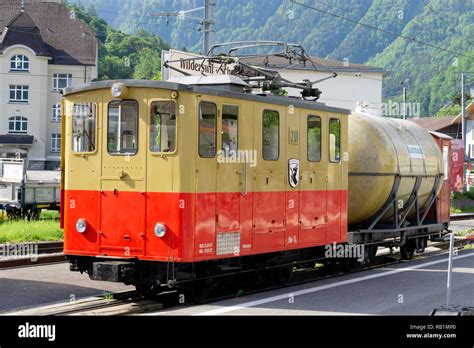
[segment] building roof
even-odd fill
[[[424,128],[431,131],[437,131],[454,125],[461,126],[461,121],[462,113],[456,116],[421,117],[423,118],[412,119],[410,120],[418,124]],[[474,120],[474,103],[470,103],[466,108],[466,114],[468,120]]]
[[[51,57],[51,64],[66,65],[96,65],[97,43],[96,34],[83,22],[77,16],[72,16],[68,8],[60,3],[52,2],[41,2],[37,0],[25,0],[25,13],[20,13],[20,0],[0,0],[0,54],[8,47],[18,44],[22,44],[34,50],[37,55]]]
[[[361,64],[350,63],[317,57],[310,57],[318,70],[341,72],[373,72],[385,74],[388,72],[385,69]],[[300,64],[291,65],[291,63],[285,58],[274,56],[267,56],[269,57],[244,58],[240,59],[245,63],[257,66],[280,69],[287,68],[291,70],[315,70],[310,61],[304,65]]]
[[[6,29],[0,40],[0,52],[9,47],[16,45],[24,45],[30,48],[35,52],[37,56],[44,56],[51,57],[51,54],[43,40],[41,35],[39,29],[28,14],[25,12],[20,12],[6,25]]]
[[[412,119],[410,120],[414,122],[426,129],[430,131],[435,131],[435,132],[450,126],[454,124],[458,124],[455,121],[456,117],[454,116],[444,116],[442,117],[424,117],[416,119]]]
[[[12,134],[8,134],[6,135],[0,135],[0,144],[5,145],[32,145],[34,140],[34,136],[26,135]]]

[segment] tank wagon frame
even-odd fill
[[[438,194],[442,178],[437,179],[427,206],[418,202],[418,183],[403,207],[393,196],[368,223],[348,226],[348,110],[328,107],[321,103],[283,97],[242,93],[243,84],[233,77],[223,77],[206,86],[166,82],[133,80],[97,82],[65,90],[63,128],[61,224],[65,230],[64,252],[71,263],[71,270],[88,273],[92,279],[122,282],[135,285],[143,292],[199,281],[207,282],[220,275],[273,269],[276,278],[283,281],[289,277],[294,265],[324,259],[329,248],[336,244],[354,243],[366,246],[368,255],[374,256],[378,245],[401,246],[408,256],[416,249],[422,250],[427,237],[445,232],[449,223],[438,219]],[[231,150],[256,150],[257,156],[254,168],[247,159],[240,163],[225,156]],[[382,218],[391,208],[396,219],[388,223]],[[393,192],[400,183],[396,179]],[[408,214],[414,208],[417,214]]]

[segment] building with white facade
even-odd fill
[[[64,87],[92,81],[98,77],[98,41],[94,32],[64,5],[58,2],[24,1],[24,7],[20,0],[0,0],[0,157],[16,157],[27,158],[29,169],[54,169],[59,166],[61,145],[61,92]]]
[[[283,78],[293,82],[301,82],[305,80],[316,81],[327,78],[336,73],[337,77],[327,79],[313,86],[323,91],[319,101],[329,106],[344,108],[355,111],[358,105],[364,105],[364,111],[377,115],[383,115],[383,78],[387,73],[384,69],[360,64],[354,64],[347,61],[340,61],[325,59],[317,57],[311,57],[315,67],[308,61],[306,65],[298,64],[289,64],[287,59],[274,56],[241,59],[251,65],[278,71]],[[199,57],[199,55],[170,49],[162,54],[162,61],[174,61],[169,64],[192,75],[199,75],[201,69],[208,75],[220,73],[219,68],[211,63],[198,61],[182,64],[176,61],[188,58]],[[163,80],[183,75],[172,69],[162,69]],[[290,96],[300,96],[301,90],[292,88],[285,88]]]

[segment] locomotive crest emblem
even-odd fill
[[[289,162],[289,168],[288,166],[289,172],[289,183],[292,188],[298,187],[297,186],[299,182],[300,166],[300,160],[296,159],[290,159]]]

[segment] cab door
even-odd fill
[[[327,215],[327,183],[328,179],[327,166],[327,137],[325,133],[327,129],[326,118],[321,114],[307,112],[301,115],[301,141],[300,146],[301,168],[300,217],[300,227],[299,240],[301,245],[314,245],[324,243],[326,239],[328,218]]]
[[[197,130],[198,134],[197,145],[197,151],[195,167],[195,230],[194,253],[196,257],[207,257],[216,255],[216,224],[217,216],[216,212],[217,200],[216,194],[217,152],[218,148],[217,143],[217,125],[218,111],[217,98],[213,98],[208,96],[199,96],[197,99]]]
[[[286,108],[281,106],[260,104],[255,104],[254,111],[254,130],[255,146],[258,150],[258,163],[253,175],[253,222],[254,234],[253,251],[262,252],[280,249],[285,246],[286,193],[288,182],[288,165],[286,155],[287,134],[286,117]]]
[[[146,90],[134,89],[127,100],[109,100],[104,103],[104,114],[102,119],[103,153],[101,171],[101,197],[100,253],[104,255],[113,255],[126,257],[142,256],[145,249],[145,236],[146,188],[145,184],[146,162],[146,133],[147,105],[142,96],[146,95]]]
[[[217,221],[216,254],[221,255],[236,253],[240,253],[241,219],[241,198],[244,194],[245,196],[243,178],[246,163],[242,163],[241,154],[239,151],[239,147],[241,104],[235,100],[228,100],[221,98],[218,103],[218,140],[217,163]]]

